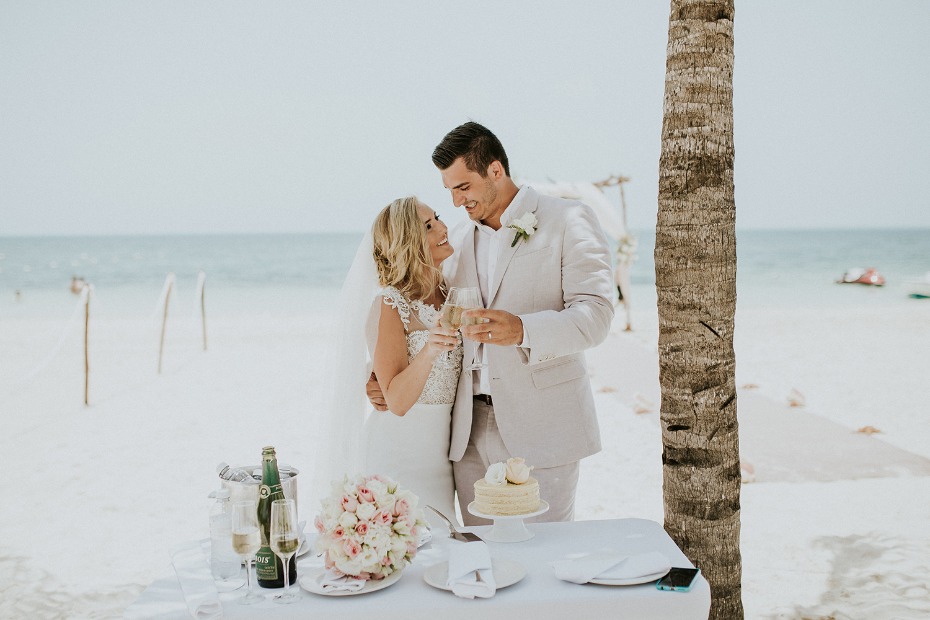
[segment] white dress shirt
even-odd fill
[[[526,197],[525,186],[522,186],[511,202],[500,216],[501,226],[498,231],[480,222],[472,221],[475,227],[474,238],[477,273],[483,304],[487,308],[490,292],[490,278],[496,271],[502,243],[509,243],[513,232],[507,226],[513,218],[513,214],[519,211]],[[479,370],[473,371],[474,394],[491,394],[490,387],[490,379],[486,368]],[[529,347],[527,334],[524,328],[522,347]],[[483,344],[478,344],[477,354],[483,359]]]

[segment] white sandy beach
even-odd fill
[[[180,313],[170,320],[163,375],[156,375],[157,325],[151,320],[121,318],[115,312],[92,321],[91,407],[82,406],[82,334],[76,326],[62,343],[60,353],[27,382],[19,381],[55,347],[66,318],[6,319],[0,324],[0,397],[3,517],[0,521],[0,618],[115,618],[169,564],[168,550],[178,543],[207,536],[208,492],[216,487],[215,463],[257,464],[262,445],[276,445],[280,461],[307,470],[314,458],[305,446],[314,429],[314,405],[325,387],[326,349],[339,330],[319,317],[270,313],[211,319],[209,351],[201,352],[192,320]],[[846,311],[740,310],[737,319],[737,384],[743,387],[738,401],[744,461],[753,466],[755,481],[742,485],[743,596],[747,618],[927,618],[930,612],[930,426],[926,425],[930,302]],[[633,333],[623,333],[619,314],[610,338],[590,355],[605,449],[583,463],[577,518],[662,517],[655,300],[637,300]],[[788,408],[786,399],[792,388],[806,396],[806,407]],[[882,432],[868,437],[854,431],[869,424]],[[301,503],[301,518],[312,518],[313,507]]]

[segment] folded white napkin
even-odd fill
[[[340,575],[332,571],[327,569],[320,580],[320,586],[326,592],[338,592],[342,591],[349,592],[353,592],[361,590],[366,585],[366,580],[360,579],[346,575]]]
[[[658,552],[651,552],[636,554],[624,554],[616,552],[605,551],[571,559],[552,561],[550,565],[559,579],[580,584],[586,583],[593,579],[618,580],[632,579],[667,572],[671,567],[669,559],[663,554]]]
[[[476,597],[485,598],[492,597],[496,591],[496,584],[493,575],[491,557],[487,545],[483,542],[469,542],[469,543],[453,545],[450,550],[448,565],[448,578],[446,584],[456,596],[472,599]]]
[[[193,618],[200,620],[215,620],[223,617],[223,610],[218,596],[218,592],[211,573],[207,558],[204,554],[199,541],[180,546],[171,553],[172,563],[182,590],[186,604]]]

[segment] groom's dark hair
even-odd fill
[[[478,173],[484,178],[487,174],[487,170],[493,161],[499,161],[502,165],[507,176],[510,177],[509,163],[503,147],[500,141],[489,129],[475,122],[468,122],[457,127],[448,133],[434,150],[432,160],[435,166],[441,170],[448,169],[460,156],[464,159],[467,169]]]

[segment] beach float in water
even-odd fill
[[[927,272],[922,279],[915,279],[907,281],[906,284],[909,297],[919,299],[930,299],[930,272]]]
[[[850,283],[874,286],[883,286],[885,283],[885,278],[872,267],[866,269],[860,268],[848,269],[836,283]]]

